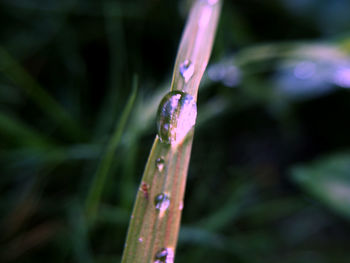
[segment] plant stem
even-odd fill
[[[175,146],[164,143],[156,136],[142,179],[131,218],[122,261],[123,263],[158,262],[173,262],[174,255],[178,237],[187,174],[193,138],[194,128],[192,128],[182,142]],[[204,1],[200,0],[194,2],[183,34],[175,64],[174,72],[171,87],[172,91],[182,91],[188,93],[196,99],[200,81],[208,62],[214,38],[221,7],[221,1]],[[194,68],[188,79],[179,71],[185,61]]]

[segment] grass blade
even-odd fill
[[[123,263],[152,262],[173,262],[178,235],[183,204],[183,200],[194,131],[193,126],[182,142],[174,146],[161,142],[158,136],[156,136],[142,179],[132,215],[122,261]],[[200,81],[208,62],[220,12],[221,1],[196,1],[191,10],[182,38],[178,52],[170,91],[183,91],[196,98]]]

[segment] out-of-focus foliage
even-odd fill
[[[104,1],[79,0],[49,1],[1,0],[0,5],[0,214],[0,262],[118,262],[121,257],[133,201],[155,133],[155,114],[159,101],[169,87],[174,61],[189,5],[187,1]],[[348,246],[350,234],[348,204],[350,191],[347,187],[349,160],[347,153],[350,148],[350,128],[347,122],[350,111],[350,2],[346,0],[274,0],[270,1],[244,0],[231,1],[225,0],[211,61],[199,92],[198,103],[198,123],[196,127],[176,262],[282,262],[292,263],[315,262],[350,262]],[[95,221],[87,218],[88,195],[95,190],[94,176],[103,162],[106,152],[112,161],[103,172],[104,179],[98,187],[99,197],[93,200],[96,213]],[[135,74],[139,80],[139,88],[129,116],[126,108]],[[119,142],[112,148],[109,143],[114,135],[122,132]]]
[[[350,158],[349,154],[339,155],[334,155],[327,159],[323,158],[307,166],[298,166],[293,168],[292,173],[296,181],[297,182],[314,196],[316,200],[323,202],[328,205],[330,209],[333,209],[346,217],[350,217]]]

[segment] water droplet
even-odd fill
[[[195,100],[192,96],[184,92],[180,91],[172,91],[165,95],[160,104],[158,109],[157,118],[157,122],[158,134],[161,141],[168,144],[176,145],[183,141],[183,140],[187,134],[191,129],[194,126],[197,114],[197,108]]]
[[[172,249],[168,248],[162,248],[157,252],[155,256],[155,260],[154,263],[173,263],[174,261],[174,253]]]
[[[159,172],[163,172],[162,171],[164,167],[164,164],[165,162],[163,158],[157,158],[156,161],[156,165]]]
[[[141,243],[143,242],[143,238],[141,237],[137,240]]]
[[[165,194],[163,193],[156,195],[154,202],[156,209],[163,212],[164,211],[169,207],[170,201],[169,197]]]
[[[184,79],[185,83],[186,83],[190,80],[193,75],[194,71],[194,66],[191,61],[187,59],[180,65],[180,73],[181,75]]]

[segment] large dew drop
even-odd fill
[[[162,193],[156,196],[154,202],[156,209],[162,212],[166,211],[169,206],[170,202],[170,200],[168,196],[166,194]]]
[[[180,91],[171,91],[163,98],[159,106],[157,116],[157,123],[158,133],[159,137],[162,142],[167,144],[176,145],[183,141],[183,140],[187,134],[191,129],[194,126],[197,114],[197,108],[195,99],[190,95],[184,92]]]
[[[162,248],[157,252],[155,256],[155,260],[154,263],[173,263],[174,261],[174,253],[172,249],[168,248]]]

